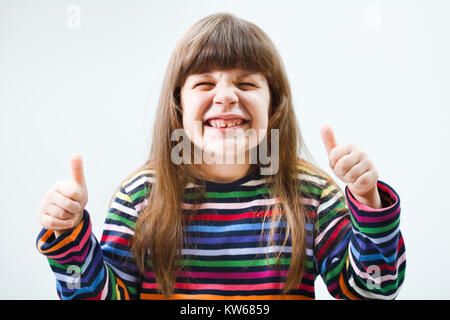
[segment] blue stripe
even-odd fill
[[[96,287],[97,287],[102,280],[104,276],[104,268],[102,268],[100,273],[99,274],[95,279],[92,284],[88,287],[84,287],[77,290],[71,295],[70,296],[66,296],[61,294],[62,300],[72,300],[75,296],[88,292],[94,292]],[[57,288],[59,292],[63,292],[62,287],[61,289],[60,281],[58,281],[57,284]],[[67,290],[69,289],[63,288]]]
[[[191,225],[186,228],[186,231],[205,232],[219,232],[238,231],[253,230],[270,229],[271,225],[270,223],[263,224],[261,223],[256,223],[254,224],[238,224],[223,226],[213,226],[195,225]],[[278,223],[276,227],[284,227],[286,222],[282,222]]]
[[[350,241],[350,246],[352,253],[356,260],[360,261],[361,262],[366,261],[383,260],[390,263],[391,262],[395,262],[397,254],[397,252],[394,252],[394,254],[388,257],[385,256],[380,253],[376,254],[365,255],[358,252],[351,242]]]
[[[134,258],[134,257],[130,251],[122,250],[109,246],[105,246],[107,245],[103,246],[102,245],[102,250],[107,252],[111,252],[112,254],[117,255],[124,257]]]

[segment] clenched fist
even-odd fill
[[[329,160],[329,164],[335,175],[347,185],[350,191],[357,201],[375,209],[381,208],[381,201],[377,187],[378,173],[373,163],[366,153],[361,150],[354,144],[346,144],[338,145],[335,138],[331,127],[327,126],[323,126],[321,130],[322,139],[328,155]]]
[[[84,177],[82,160],[81,156],[77,154],[73,154],[70,158],[70,166],[71,180],[56,182],[46,194],[40,208],[38,219],[42,226],[47,229],[54,231],[56,238],[63,233],[71,231],[78,226],[82,219],[83,215],[84,209],[88,201],[88,194]]]

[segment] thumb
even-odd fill
[[[337,143],[332,129],[330,126],[326,125],[321,128],[321,133],[322,139],[326,149],[328,155],[330,154],[331,150],[332,150],[336,147]]]
[[[72,180],[76,182],[77,184],[81,186],[85,186],[85,181],[83,169],[83,165],[81,155],[77,154],[72,154],[70,157],[70,171]]]

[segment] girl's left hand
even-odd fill
[[[329,164],[335,175],[346,184],[356,200],[372,208],[378,209],[382,207],[381,200],[378,191],[377,185],[378,177],[378,173],[373,163],[366,153],[361,150],[354,144],[346,144],[338,145],[335,138],[331,127],[327,126],[323,126],[321,130],[322,139],[328,155],[329,160]]]

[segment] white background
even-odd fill
[[[89,193],[88,209],[92,216],[94,233],[100,236],[109,200],[120,181],[141,164],[147,157],[157,101],[167,62],[176,42],[191,25],[208,14],[221,11],[233,13],[258,25],[271,37],[282,56],[291,85],[297,117],[308,146],[318,164],[330,174],[326,154],[320,138],[320,126],[330,124],[334,129],[339,143],[356,143],[369,154],[377,166],[381,180],[391,185],[400,194],[402,206],[401,227],[406,246],[407,264],[405,283],[398,299],[450,299],[450,282],[446,272],[450,270],[449,211],[447,202],[450,129],[448,125],[450,118],[450,1],[369,1],[365,0],[343,1],[241,1],[110,1],[38,1],[0,0],[0,214],[0,299],[57,299],[55,279],[45,258],[36,251],[35,242],[40,229],[37,218],[39,206],[45,193],[55,181],[69,179],[69,155],[74,152],[82,153]],[[71,4],[80,9],[79,30],[69,23]],[[317,299],[331,299],[320,277],[316,283]]]

